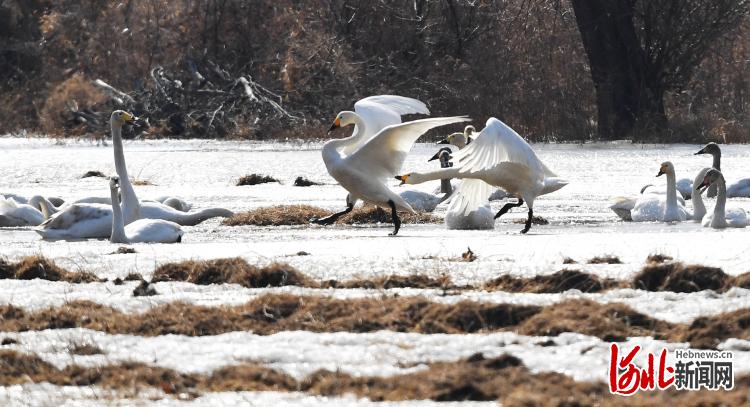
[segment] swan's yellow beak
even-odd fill
[[[398,185],[402,185],[406,183],[409,177],[408,173],[407,175],[400,175],[395,176],[395,179],[399,180],[402,182]]]
[[[128,123],[132,123],[135,119],[135,116],[127,112],[124,112],[123,114],[123,118],[124,122]]]
[[[338,117],[337,117],[329,129],[328,132],[329,133],[338,128],[341,126],[341,119]]]

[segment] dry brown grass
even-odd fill
[[[100,171],[96,170],[90,170],[85,173],[80,177],[83,178],[88,178],[93,177],[108,178],[105,174]]]
[[[70,110],[69,103],[75,103],[78,109],[95,106],[102,103],[106,100],[106,95],[99,89],[94,86],[89,78],[85,78],[82,74],[76,73],[52,88],[45,100],[44,104],[39,113],[42,128],[47,134],[62,135],[64,132],[64,125],[69,114]]]
[[[59,370],[37,356],[11,351],[0,351],[0,385],[20,384],[30,380],[34,382],[49,382],[56,385],[98,386],[110,389],[128,391],[152,388],[164,390],[167,394],[184,393],[194,397],[203,392],[258,391],[306,392],[311,394],[332,397],[350,394],[376,401],[426,400],[445,401],[480,401],[499,400],[505,406],[649,406],[667,403],[683,406],[703,406],[746,405],[750,400],[750,376],[738,377],[732,392],[678,392],[671,390],[664,392],[643,392],[627,398],[609,394],[605,383],[576,382],[571,377],[558,373],[531,373],[518,358],[508,355],[488,358],[479,353],[458,361],[429,363],[427,369],[414,373],[385,377],[355,377],[344,373],[319,370],[299,381],[285,373],[252,363],[224,367],[206,375],[182,373],[170,369],[129,362],[90,368],[74,365]]]
[[[586,263],[590,264],[622,264],[622,262],[618,257],[609,255],[605,255],[607,256],[598,256],[591,259]]]
[[[21,280],[42,279],[52,281],[63,281],[73,283],[79,283],[100,282],[105,280],[98,278],[95,274],[87,272],[70,272],[56,265],[53,261],[41,256],[27,256],[15,263],[11,263],[4,259],[0,259],[0,279],[16,279]]]
[[[264,175],[255,174],[246,175],[241,177],[236,184],[236,186],[249,186],[256,185],[264,183],[268,183],[279,182],[279,180],[270,176]]]
[[[295,180],[293,184],[295,186],[301,187],[305,187],[317,185],[321,185],[321,183],[315,182],[301,176],[300,176],[295,179]]]
[[[237,214],[221,223],[228,226],[241,226],[245,225],[262,226],[309,225],[312,218],[322,218],[332,213],[322,208],[306,205],[277,205],[270,207],[264,207]],[[365,224],[388,223],[392,222],[389,211],[378,211],[377,207],[370,205],[358,208],[336,220],[336,224]],[[429,213],[417,213],[416,215],[408,213],[400,213],[400,217],[403,223],[409,224],[432,223],[441,223],[442,219]]]
[[[718,291],[725,290],[733,286],[734,280],[719,268],[699,265],[685,265],[680,262],[669,262],[665,263],[651,262],[645,266],[633,279],[632,284],[633,288],[651,291],[694,292],[708,289]]]
[[[544,293],[557,293],[575,289],[585,292],[599,292],[616,287],[620,284],[613,280],[603,280],[594,275],[575,270],[563,269],[551,275],[542,275],[529,278],[520,278],[504,275],[485,283],[483,287],[488,290],[499,291]]]
[[[318,286],[310,278],[289,265],[281,263],[272,263],[263,267],[259,267],[248,264],[243,258],[225,258],[205,261],[185,261],[177,263],[170,263],[162,265],[155,270],[152,278],[152,282],[167,281],[184,281],[202,285],[229,283],[238,284],[248,288],[277,287],[291,285],[309,287]]]
[[[250,331],[263,335],[292,330],[305,330],[315,332],[371,332],[381,330],[423,333],[466,333],[511,330],[522,334],[552,336],[565,332],[575,332],[598,337],[606,341],[620,341],[633,336],[649,336],[670,341],[687,342],[698,348],[712,348],[727,338],[750,339],[750,308],[696,319],[692,324],[674,324],[652,318],[621,304],[601,304],[586,300],[571,300],[545,307],[463,301],[453,304],[442,304],[420,297],[390,297],[341,300],[316,296],[273,295],[268,294],[239,306],[200,306],[178,302],[157,306],[142,314],[125,314],[113,308],[86,301],[74,301],[64,305],[31,312],[9,305],[0,306],[0,331],[11,332],[79,327],[111,333],[150,336],[173,334],[192,336],[216,335],[236,331]]]

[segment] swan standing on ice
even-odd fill
[[[553,192],[565,186],[567,182],[559,178],[540,161],[527,142],[511,128],[497,118],[490,118],[474,142],[457,152],[454,157],[459,163],[456,167],[425,173],[410,173],[395,177],[403,183],[417,184],[432,180],[446,178],[479,179],[484,183],[469,183],[472,188],[466,188],[467,182],[462,182],[453,199],[461,199],[461,208],[456,208],[465,214],[485,204],[492,191],[491,186],[501,187],[518,198],[518,203],[505,205],[493,218],[497,219],[513,207],[521,206],[525,201],[529,209],[526,224],[521,233],[526,233],[531,228],[534,200],[540,195]]]
[[[743,228],[748,225],[748,221],[746,213],[742,208],[725,208],[727,196],[725,181],[721,172],[716,169],[710,169],[704,177],[702,182],[696,187],[696,191],[703,192],[712,185],[716,185],[718,194],[713,213],[708,214],[703,217],[702,224],[705,227],[709,227],[719,229],[730,227]]]
[[[183,232],[180,226],[176,223],[159,219],[139,219],[125,226],[122,211],[119,205],[116,203],[118,199],[119,177],[111,177],[109,182],[111,198],[113,211],[110,241],[114,243],[170,243],[181,242]]]
[[[442,179],[440,188],[433,194],[421,191],[413,190],[409,190],[398,193],[412,208],[418,211],[429,212],[433,212],[437,206],[449,198],[453,189],[449,179]],[[439,160],[442,169],[452,166],[450,160],[452,151],[447,147],[443,147],[432,157],[427,161]],[[441,197],[437,194],[443,194]]]
[[[355,132],[347,138],[329,140],[323,147],[322,152],[323,160],[330,175],[344,188],[349,192],[346,199],[347,208],[324,218],[312,219],[313,223],[324,225],[332,224],[341,216],[351,211],[359,199],[383,208],[390,208],[395,230],[389,235],[397,235],[401,222],[397,214],[398,210],[415,213],[411,206],[385,184],[385,180],[393,176],[399,171],[408,152],[419,137],[432,128],[444,125],[468,121],[467,117],[429,118],[398,124],[392,124],[384,128],[368,139],[364,140],[362,135],[366,134],[368,123],[357,112],[345,111],[337,115],[330,130],[350,125],[355,125]],[[394,104],[392,113],[397,115],[406,111],[403,104]],[[387,106],[383,106],[383,111],[389,110]],[[409,99],[399,97],[395,100]]]
[[[728,198],[741,197],[750,197],[750,178],[743,178],[727,186],[726,189]],[[705,154],[710,154],[713,158],[712,166],[719,171],[721,171],[720,165],[721,159],[721,150],[718,144],[710,142],[694,155]],[[709,187],[707,196],[714,197],[717,195],[717,188],[716,184],[713,184]]]

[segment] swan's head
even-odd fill
[[[714,142],[710,142],[699,151],[694,154],[696,155],[705,154],[716,155],[720,155],[720,149],[718,145]]]
[[[345,127],[349,125],[355,124],[355,113],[350,111],[341,111],[336,117],[333,123],[328,131],[329,133],[336,129],[340,127]]]
[[[712,169],[708,170],[703,178],[702,182],[695,188],[696,191],[703,192],[712,184],[723,178],[723,176],[720,171],[712,168]]]
[[[121,126],[126,123],[132,123],[136,121],[136,117],[132,114],[126,111],[120,110],[115,110],[111,115],[110,121],[114,124]]]
[[[117,190],[119,187],[119,177],[117,176],[111,176],[109,179],[109,185],[111,190]]]
[[[438,152],[429,159],[428,162],[430,162],[434,160],[439,159],[441,162],[449,160],[452,158],[451,153],[452,155],[452,150],[448,147],[443,147],[438,150]]]
[[[467,125],[464,130],[464,134],[468,140],[470,140],[470,136],[472,136],[475,132],[476,131],[474,126],[472,125]],[[467,140],[467,143],[468,145],[468,141]]]
[[[658,177],[664,174],[674,174],[674,167],[672,163],[668,161],[662,163],[659,171],[657,175],[657,177]]]

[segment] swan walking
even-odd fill
[[[727,196],[729,198],[742,197],[750,197],[750,178],[745,178],[737,181],[726,186]],[[704,154],[708,154],[712,155],[713,159],[712,167],[721,172],[721,150],[718,144],[710,142],[694,155]],[[714,197],[717,195],[717,188],[716,184],[712,184],[708,190],[708,197]]]
[[[181,242],[183,234],[181,227],[176,223],[159,219],[139,219],[132,222],[125,226],[122,211],[119,204],[117,204],[119,187],[119,178],[115,176],[110,178],[109,182],[112,205],[112,220],[110,241],[113,243],[170,243]]]
[[[409,190],[398,193],[414,210],[426,212],[433,212],[439,204],[447,200],[450,196],[453,189],[449,179],[442,179],[440,188],[433,194],[421,191],[413,190]],[[451,150],[447,147],[443,147],[432,157],[427,161],[439,160],[442,169],[452,166],[450,162],[451,156]]]
[[[397,235],[401,222],[397,214],[398,210],[415,213],[412,207],[386,185],[385,180],[395,175],[400,169],[407,154],[416,140],[423,134],[434,127],[468,121],[466,117],[431,118],[390,125],[382,129],[369,139],[362,141],[362,135],[367,129],[367,124],[358,113],[345,110],[337,115],[330,130],[355,124],[355,132],[347,138],[329,140],[323,147],[322,152],[323,160],[330,175],[344,188],[349,192],[346,199],[347,208],[343,211],[335,213],[324,218],[310,219],[313,223],[324,225],[332,224],[341,216],[351,211],[358,199],[383,208],[390,208],[394,224],[394,230],[390,235]]]
[[[528,216],[522,233],[526,233],[530,229],[533,217],[533,203],[538,196],[553,192],[567,185],[567,181],[560,179],[539,160],[527,142],[511,128],[497,118],[490,118],[477,138],[470,144],[455,154],[454,158],[459,162],[457,166],[427,173],[412,173],[396,176],[403,184],[417,184],[432,180],[445,178],[478,179],[484,183],[470,183],[471,188],[466,187],[467,182],[462,182],[454,198],[462,201],[460,210],[466,215],[473,209],[485,204],[492,191],[491,186],[501,187],[518,198],[518,203],[508,203],[494,216],[495,220],[512,208],[520,206],[525,202],[528,208]]]
[[[725,208],[727,196],[725,180],[721,172],[713,167],[706,173],[701,183],[696,187],[696,191],[703,192],[712,185],[717,185],[717,198],[713,213],[710,213],[703,217],[702,224],[705,227],[710,227],[716,229],[720,229],[729,227],[740,228],[745,228],[748,224],[748,220],[746,212],[741,208]]]

